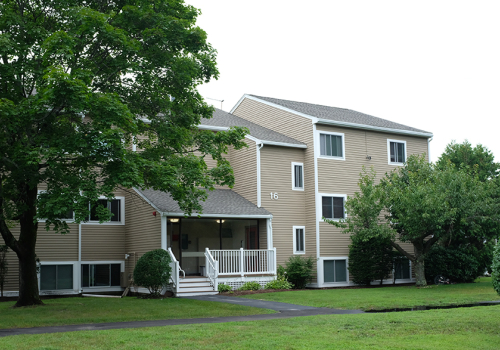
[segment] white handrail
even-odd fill
[[[205,260],[206,272],[207,276],[210,280],[210,282],[214,289],[214,291],[218,291],[218,282],[219,266],[218,262],[214,259],[208,248],[206,248],[205,251]]]
[[[169,252],[172,262],[176,262],[177,264],[177,270],[175,271],[182,272],[183,276],[182,278],[185,278],[185,271],[181,269],[179,263],[175,257],[170,247],[166,250]]]

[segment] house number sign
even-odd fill
[[[278,193],[276,192],[273,193],[272,191],[270,194],[271,200],[278,200]]]

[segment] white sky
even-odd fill
[[[224,100],[223,109],[229,111],[244,93],[351,109],[435,133],[431,146],[431,160],[435,162],[448,143],[454,140],[462,143],[466,138],[474,145],[482,143],[500,160],[500,142],[498,137],[500,122],[500,48],[499,44],[500,24],[500,1],[425,1],[348,0],[344,1],[312,0],[308,1],[260,0],[244,1],[214,0],[184,0],[203,11],[196,23],[208,33],[208,40],[218,51],[219,80],[200,86],[199,91],[206,98]],[[220,109],[220,103],[208,100]]]

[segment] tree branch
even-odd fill
[[[391,245],[399,252],[403,255],[407,257],[410,261],[415,261],[415,257],[409,253],[404,250],[400,245],[395,242],[391,241]]]

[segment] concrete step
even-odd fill
[[[209,287],[211,286],[210,282],[182,282],[178,285],[182,288],[200,287]]]
[[[180,278],[179,281],[180,283],[184,283],[203,282],[210,282],[210,279],[206,277],[188,277],[186,278]]]
[[[198,292],[182,292],[180,290],[178,294],[177,292],[177,297],[197,296],[208,295],[214,295],[218,294],[218,292],[211,290],[212,291]]]
[[[183,291],[190,292],[198,292],[209,291],[213,292],[214,291],[212,287],[210,286],[192,287],[186,287],[182,285],[179,285],[179,292],[185,292]]]

